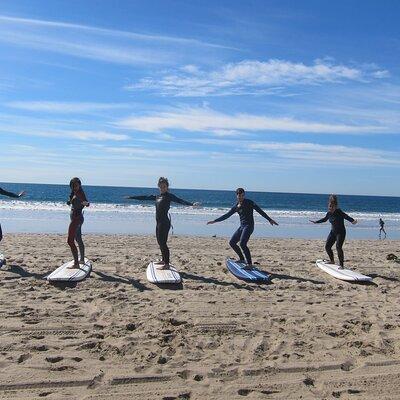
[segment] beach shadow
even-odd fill
[[[67,288],[75,288],[79,282],[75,281],[73,282],[72,280],[71,282],[67,281],[48,281],[49,285],[50,285],[57,288],[61,290],[65,290]],[[81,280],[80,282],[82,282]]]
[[[30,272],[26,270],[20,266],[19,265],[12,264],[7,266],[9,267],[5,270],[7,271],[17,275],[19,275],[19,277],[8,277],[2,278],[6,280],[17,279],[20,277],[25,278],[32,278],[36,279],[43,280],[45,279],[47,275],[48,275],[53,271],[51,271],[44,273],[40,273]]]
[[[156,286],[161,289],[176,291],[177,290],[183,290],[183,283],[181,282],[176,284],[167,283],[161,284],[163,283],[152,283]]]
[[[300,283],[301,282],[309,282],[315,284],[325,284],[325,282],[307,278],[303,278],[294,276],[292,276],[285,274],[279,274],[271,273],[271,281],[275,280],[273,279],[289,280],[293,280]]]
[[[389,277],[377,274],[370,274],[368,275],[372,278],[379,278],[393,282],[400,282],[400,279],[393,277]]]
[[[139,281],[132,278],[128,278],[117,275],[109,275],[104,273],[100,271],[92,271],[92,274],[93,273],[100,277],[100,279],[106,282],[119,283],[121,283],[131,285],[137,289],[138,291],[143,292],[147,290],[152,290],[152,289],[146,286]]]
[[[183,278],[187,279],[191,279],[195,281],[199,281],[203,283],[209,283],[222,286],[231,286],[237,289],[244,289],[249,291],[253,291],[255,289],[251,286],[248,285],[251,284],[255,284],[259,286],[264,286],[270,284],[270,280],[269,282],[249,282],[245,284],[241,284],[233,282],[223,281],[214,278],[199,276],[201,275],[195,275],[191,273],[184,272],[180,272],[180,274]]]

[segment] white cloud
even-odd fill
[[[75,139],[85,141],[121,141],[128,140],[130,136],[123,134],[119,134],[102,131],[84,130],[77,130],[55,129],[49,127],[43,126],[43,128],[35,127],[30,126],[30,127],[15,125],[0,124],[0,134],[15,134],[27,136],[42,137],[62,139]]]
[[[0,15],[0,42],[39,50],[48,51],[83,58],[113,63],[133,65],[148,64],[174,64],[182,57],[189,58],[191,54],[194,61],[200,59],[209,51],[220,51],[224,46],[194,39],[156,35],[149,35],[132,32],[100,28],[91,26],[53,21],[11,17]]]
[[[365,166],[369,167],[374,166],[400,166],[400,154],[395,152],[350,146],[336,145],[324,145],[313,143],[308,143],[292,142],[288,143],[276,142],[266,142],[262,143],[247,143],[246,148],[250,150],[272,153],[279,157],[294,160],[301,160],[311,162],[318,163],[336,164],[344,166]]]
[[[194,65],[189,65],[171,73],[165,73],[159,78],[147,77],[132,85],[128,85],[125,89],[136,90],[154,90],[164,95],[185,96],[231,95],[281,93],[285,87],[300,85],[317,85],[325,83],[352,81],[363,81],[367,79],[383,78],[388,76],[388,71],[369,66],[362,66],[358,67],[335,64],[331,61],[325,60],[316,60],[313,64],[295,63],[290,61],[275,59],[271,59],[267,61],[247,60],[236,63],[229,63],[214,71],[205,71]]]
[[[134,116],[121,120],[117,123],[117,127],[138,131],[153,133],[160,133],[171,130],[177,130],[193,132],[207,132],[217,134],[221,132],[239,131],[244,132],[260,132],[265,131],[286,132],[309,133],[331,133],[352,134],[371,133],[385,131],[385,127],[369,125],[359,126],[355,125],[335,124],[305,121],[289,118],[281,118],[249,114],[244,113],[231,115],[218,112],[205,108],[187,108],[168,111],[152,115],[140,116]]]
[[[58,113],[76,113],[80,114],[88,112],[101,111],[120,109],[125,109],[131,107],[131,105],[124,103],[104,103],[82,102],[63,102],[41,101],[16,101],[5,103],[7,107],[30,111]]]

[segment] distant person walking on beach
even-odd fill
[[[252,200],[245,198],[245,190],[241,188],[236,189],[237,203],[231,208],[229,212],[214,220],[206,223],[209,224],[215,224],[213,223],[224,221],[235,213],[238,213],[240,218],[240,227],[235,232],[231,238],[229,244],[239,257],[239,262],[247,264],[246,268],[252,268],[252,260],[250,251],[247,244],[254,229],[254,218],[253,214],[254,210],[270,222],[271,226],[279,224],[271,218]]]
[[[384,227],[385,223],[382,219],[381,217],[379,220],[380,229],[379,234],[379,239],[381,239],[381,236],[382,232],[383,232],[385,236],[384,237],[385,239],[387,235]]]
[[[7,191],[1,188],[0,189],[0,195],[6,196],[12,198],[20,198],[26,194],[26,192],[24,191],[22,191],[18,194],[16,194],[12,192]],[[2,234],[2,230],[1,225],[0,223],[0,243],[3,237]]]
[[[167,178],[159,177],[158,186],[160,193],[159,195],[150,195],[128,196],[124,197],[127,199],[138,200],[140,201],[147,200],[155,201],[156,211],[156,238],[162,254],[162,261],[158,263],[155,263],[157,269],[169,269],[170,265],[170,252],[167,244],[169,232],[171,225],[171,221],[169,215],[168,216],[171,202],[172,202],[188,206],[198,206],[201,204],[197,202],[191,202],[181,199],[169,192],[169,182]]]
[[[328,203],[328,211],[325,217],[319,220],[315,221],[309,221],[315,224],[323,223],[329,220],[332,226],[325,245],[325,249],[329,257],[332,264],[334,264],[334,255],[332,249],[333,244],[336,242],[336,247],[338,255],[340,265],[343,269],[344,265],[344,254],[342,248],[345,240],[346,234],[346,229],[344,223],[344,219],[356,225],[357,221],[342,211],[338,206],[338,199],[336,195],[330,195]]]
[[[67,204],[71,206],[70,217],[70,222],[68,232],[68,237],[67,242],[70,247],[73,257],[75,263],[68,268],[80,268],[80,264],[85,264],[85,247],[83,242],[81,229],[84,222],[83,209],[90,205],[82,188],[81,182],[79,178],[75,177],[70,180],[70,186],[71,192]],[[75,240],[78,244],[80,256],[80,260],[79,261],[78,252],[75,242]]]

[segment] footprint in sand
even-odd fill
[[[50,357],[46,357],[46,361],[50,363],[57,363],[63,360],[65,358],[61,356],[48,356]]]

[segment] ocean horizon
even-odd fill
[[[0,219],[4,233],[66,233],[69,220],[69,208],[66,204],[69,193],[69,185],[20,183],[0,183],[4,189],[17,192],[26,189],[27,196],[19,200],[0,197]],[[134,201],[123,199],[127,195],[158,194],[158,188],[134,187],[100,186],[84,185],[85,192],[92,205],[85,210],[85,220],[83,231],[87,233],[112,234],[153,234],[155,229],[154,216],[155,210],[153,201]],[[328,194],[292,193],[248,191],[245,195],[254,201],[279,223],[279,227],[273,227],[255,212],[256,227],[254,237],[279,237],[324,238],[331,228],[329,223],[317,225],[309,224],[309,219],[319,218],[325,215],[327,206]],[[178,205],[172,205],[171,212],[174,234],[180,235],[219,236],[229,236],[239,223],[237,214],[222,223],[207,226],[206,222],[227,212],[234,203],[236,199],[234,190],[179,189],[171,188],[171,192],[184,199],[203,204],[200,208],[185,207]],[[383,217],[388,233],[388,238],[400,239],[400,196],[339,195],[339,207],[359,221],[357,225],[349,225],[347,232],[348,238],[378,238],[379,227],[378,220]]]

